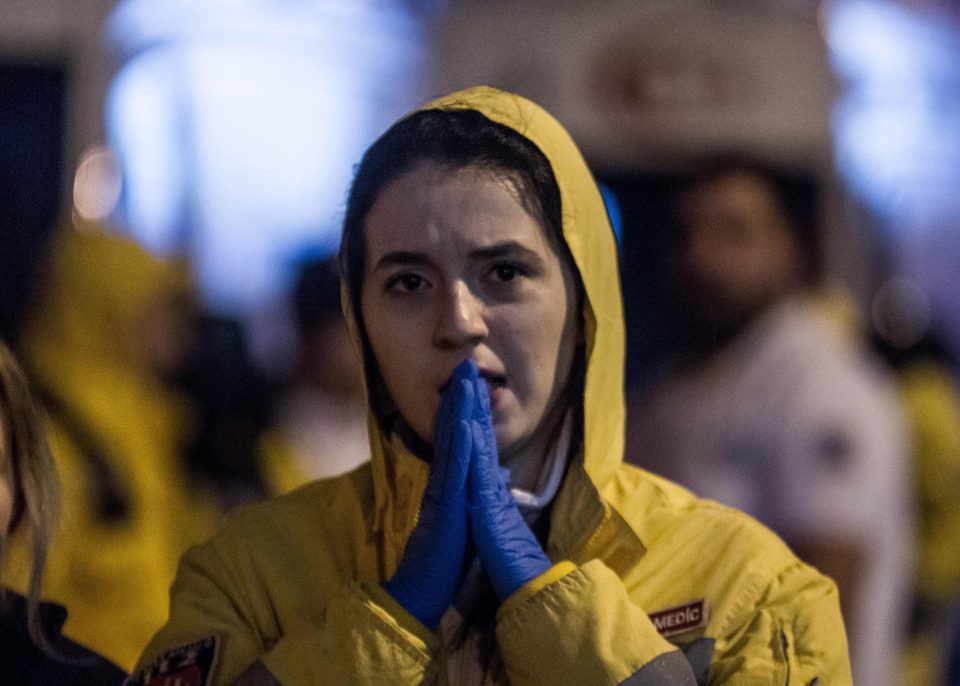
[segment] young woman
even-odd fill
[[[28,591],[25,597],[0,587],[0,675],[4,684],[15,686],[120,684],[126,675],[120,668],[61,635],[60,631],[67,614],[62,607],[38,601],[49,539],[54,526],[57,498],[54,466],[47,447],[42,423],[26,380],[10,350],[0,341],[0,562],[12,536],[24,536],[30,550]]]
[[[341,252],[346,313],[364,363],[370,410],[371,462],[346,476],[312,483],[288,496],[237,512],[214,539],[185,556],[172,591],[170,620],[145,650],[134,683],[172,683],[183,674],[210,684],[617,684],[850,683],[849,667],[835,586],[799,560],[772,534],[742,514],[698,499],[676,485],[622,463],[624,420],[622,377],[624,336],[615,246],[600,195],[575,145],[558,123],[531,101],[483,86],[449,95],[400,121],[371,146],[360,164],[348,202]]]

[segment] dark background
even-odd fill
[[[37,260],[59,217],[63,181],[66,84],[66,71],[63,65],[51,63],[25,63],[0,61],[0,338],[10,342],[29,298],[37,271]]]

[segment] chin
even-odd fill
[[[519,451],[525,443],[526,436],[516,428],[508,426],[499,426],[495,424],[494,428],[497,441],[498,450],[501,456],[507,456],[512,455]]]

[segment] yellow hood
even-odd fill
[[[550,162],[560,191],[563,232],[585,289],[584,310],[587,367],[584,394],[584,468],[597,493],[610,483],[622,460],[625,416],[623,397],[624,330],[616,245],[603,202],[592,175],[571,137],[551,115],[534,103],[517,95],[482,86],[457,92],[426,104],[423,109],[470,109],[478,111],[493,121],[512,128],[535,144]],[[394,461],[406,461],[396,452],[372,415],[369,421],[373,472],[378,522],[390,517],[390,511],[404,506],[405,494],[398,491],[423,487],[426,469],[397,466]],[[357,335],[357,328],[345,284],[343,302],[352,331]],[[422,472],[415,478],[397,484],[398,474],[412,470]],[[582,492],[574,499],[582,516],[589,507]],[[595,495],[586,500],[599,505]]]
[[[133,376],[149,375],[142,351],[143,322],[158,300],[187,296],[191,290],[190,280],[184,265],[155,258],[134,241],[108,233],[94,225],[77,229],[71,227],[61,230],[52,247],[49,268],[41,301],[28,328],[26,345],[35,371],[44,371],[55,366],[80,362]]]

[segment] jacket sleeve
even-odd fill
[[[764,589],[749,583],[733,605],[739,609],[729,617],[721,619],[704,638],[686,647],[686,654],[661,637],[647,615],[631,601],[619,577],[597,559],[578,567],[565,561],[509,597],[498,613],[496,638],[513,686],[561,686],[581,683],[639,686],[667,686],[705,684],[712,686],[746,686],[780,684],[785,686],[848,685],[852,683],[846,641],[835,584],[811,568],[797,561]]]
[[[204,544],[185,554],[172,589],[169,619],[146,648],[129,683],[140,685],[161,674],[179,674],[178,669],[199,669],[202,685],[228,686],[257,660],[284,686],[371,684],[421,684],[436,681],[438,640],[380,588],[357,582],[346,584],[330,598],[321,616],[302,616],[293,624],[278,627],[275,614],[264,594],[240,580],[219,557],[213,544]],[[212,646],[206,656],[194,646]],[[191,667],[187,660],[201,663]]]
[[[735,603],[743,609],[725,622],[715,643],[715,653],[709,669],[709,685],[750,686],[764,684],[783,684],[787,686],[849,686],[852,682],[847,643],[836,586],[831,580],[805,564],[798,562],[785,570],[763,591],[753,590]]]
[[[695,686],[696,682],[691,666],[679,650],[661,637],[647,615],[630,600],[622,583],[615,573],[597,559],[578,567],[564,561],[520,589],[505,601],[497,615],[497,641],[512,686],[560,686],[578,684],[641,686]]]

